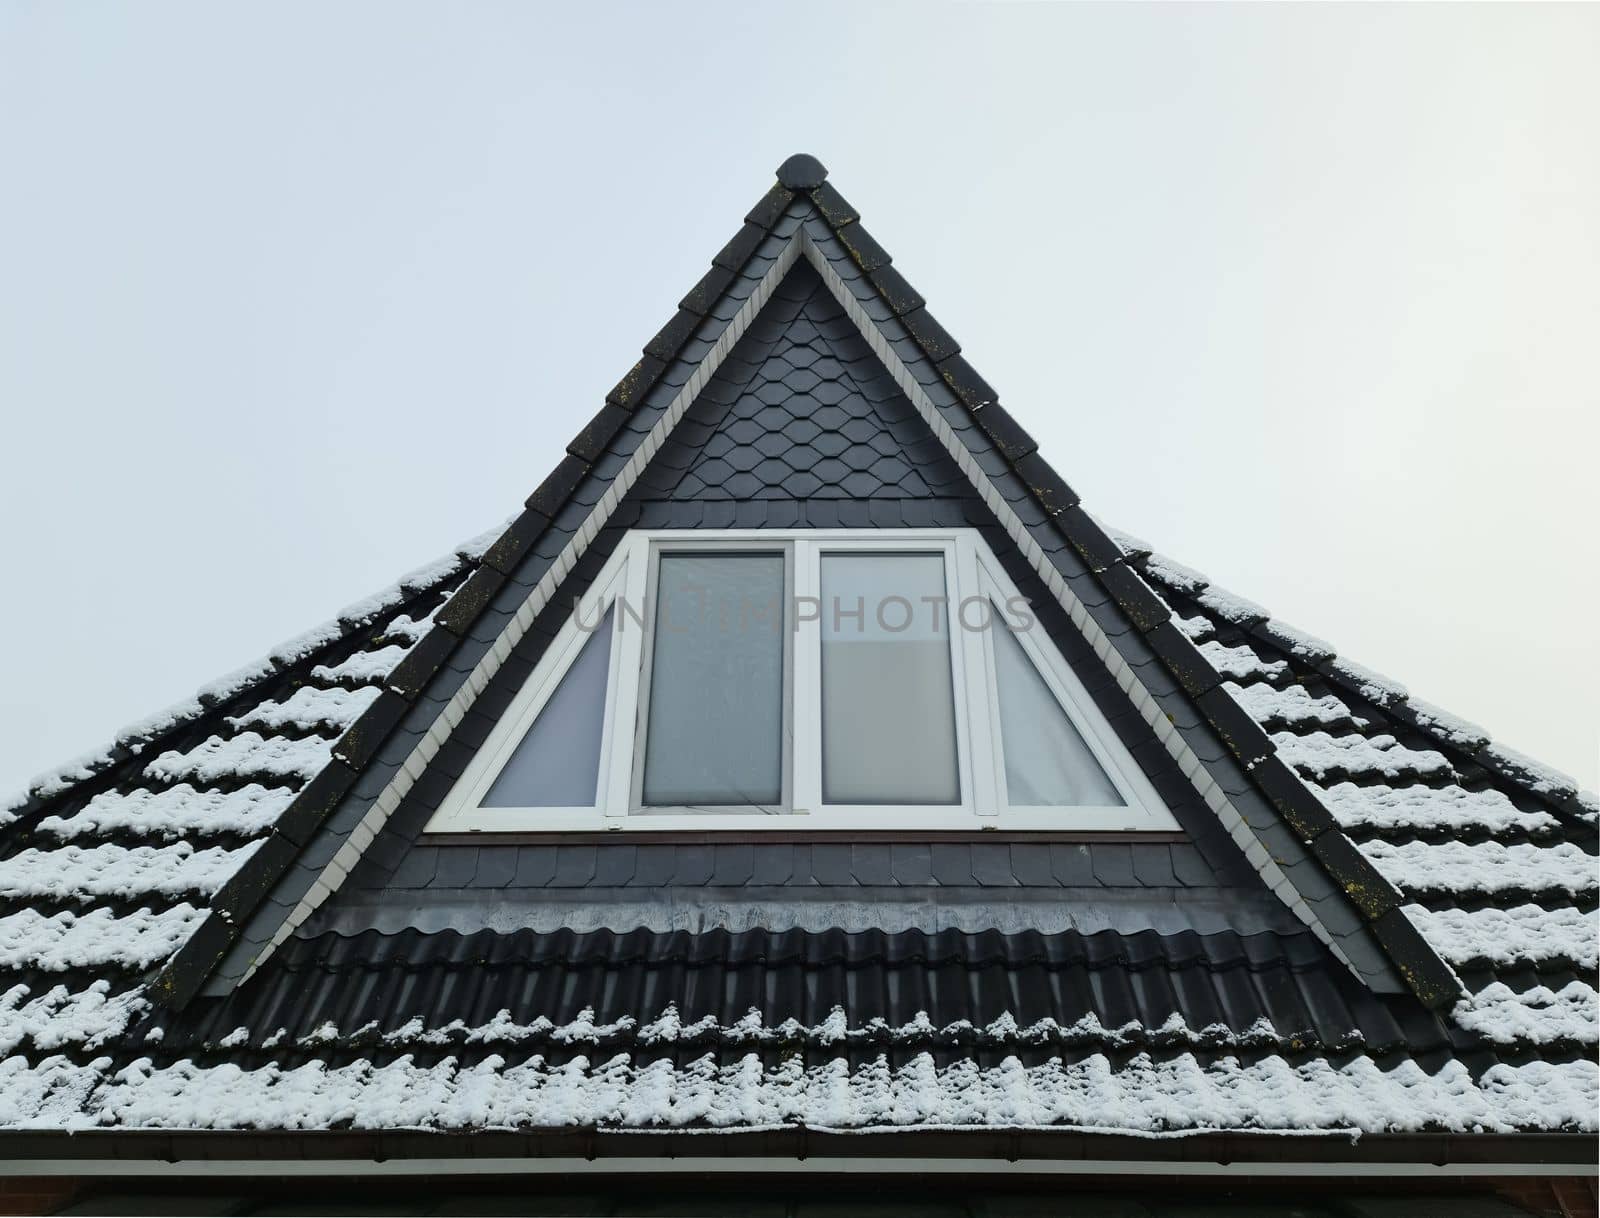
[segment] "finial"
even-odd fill
[[[783,186],[792,190],[810,190],[822,185],[827,176],[827,170],[817,158],[808,154],[800,153],[788,157],[777,169],[777,179]]]

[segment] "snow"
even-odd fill
[[[1213,640],[1199,644],[1198,650],[1223,677],[1239,680],[1254,678],[1276,679],[1281,677],[1289,670],[1286,661],[1264,661],[1247,645],[1229,646]]]
[[[1272,642],[1298,659],[1311,664],[1318,664],[1337,655],[1337,650],[1324,640],[1274,619],[1265,623],[1259,628]]]
[[[1486,730],[1471,722],[1417,698],[1410,698],[1407,704],[1415,716],[1419,726],[1441,737],[1449,744],[1468,750],[1475,750],[1489,742],[1490,736]]]
[[[1338,657],[1330,664],[1330,672],[1356,688],[1360,695],[1381,706],[1387,706],[1406,701],[1410,694],[1404,685],[1357,663]]]
[[[1145,561],[1144,570],[1167,587],[1182,593],[1194,596],[1210,585],[1209,577],[1197,571],[1158,554],[1151,553]]]
[[[768,1066],[754,1053],[721,1065],[710,1054],[681,1065],[669,1059],[637,1064],[626,1054],[554,1063],[537,1054],[512,1062],[497,1053],[467,1068],[452,1058],[426,1066],[407,1055],[381,1066],[362,1059],[339,1067],[316,1061],[287,1070],[273,1063],[253,1070],[181,1060],[161,1067],[145,1057],[115,1071],[105,1058],[82,1067],[56,1056],[34,1063],[16,1056],[0,1064],[0,1124],[13,1128],[101,1127],[179,1129],[396,1129],[562,1128],[768,1128],[801,1125],[817,1129],[928,1128],[1086,1128],[1148,1134],[1236,1129],[1474,1132],[1596,1128],[1597,1070],[1593,1061],[1493,1066],[1477,1081],[1456,1061],[1431,1074],[1409,1060],[1386,1072],[1364,1056],[1338,1067],[1320,1059],[1293,1065],[1278,1055],[1247,1063],[1229,1055],[1205,1064],[1187,1053],[1162,1061],[1140,1053],[1117,1065],[1100,1053],[1069,1063],[1058,1058],[1030,1067],[1009,1056],[984,1067],[966,1059],[941,1067],[925,1052],[894,1066],[883,1055],[853,1069],[843,1059],[808,1065],[800,1054]]]
[[[145,767],[144,775],[158,780],[179,781],[191,779],[205,784],[236,777],[299,778],[308,781],[322,771],[331,757],[332,742],[318,737],[301,738],[265,737],[252,730],[230,738],[213,736],[185,753],[166,751]]]
[[[1392,787],[1385,785],[1361,786],[1344,782],[1318,790],[1326,804],[1343,827],[1388,830],[1482,829],[1493,834],[1519,828],[1531,833],[1555,831],[1561,822],[1544,811],[1524,812],[1499,790],[1470,791],[1456,786],[1438,788],[1419,786]]]
[[[596,1024],[592,1008],[585,1008],[573,1021],[557,1026],[541,1015],[530,1022],[518,1022],[503,1008],[486,1024],[471,1027],[459,1019],[431,1029],[418,1016],[386,1033],[374,1021],[345,1033],[330,1019],[296,1041],[303,1049],[355,1048],[378,1043],[394,1048],[510,1044],[537,1039],[563,1044],[602,1044],[628,1035],[645,1045],[684,1044],[807,1044],[818,1047],[866,1043],[1012,1044],[1111,1047],[1120,1050],[1148,1048],[1301,1048],[1318,1042],[1318,1032],[1308,1027],[1281,1033],[1263,1018],[1241,1032],[1219,1023],[1192,1030],[1176,1012],[1157,1029],[1132,1021],[1119,1027],[1105,1027],[1092,1012],[1067,1026],[1047,1017],[1023,1026],[1008,1012],[981,1027],[962,1019],[939,1028],[922,1012],[897,1027],[878,1017],[852,1027],[843,1008],[836,1005],[825,1019],[811,1026],[790,1018],[774,1026],[765,1024],[761,1011],[753,1007],[731,1025],[709,1015],[686,1024],[673,1003],[645,1024],[626,1016],[612,1023]],[[248,1044],[250,1030],[240,1027],[229,1033],[230,1044]],[[1360,1044],[1359,1033],[1353,1041],[1340,1042],[1343,1049]]]
[[[508,527],[520,518],[520,512],[506,517],[502,522],[458,544],[455,548],[456,554],[467,562],[474,563],[480,560],[505,532]]]
[[[1573,897],[1600,889],[1600,863],[1576,845],[1565,843],[1549,846],[1522,844],[1508,846],[1497,842],[1432,844],[1422,842],[1392,843],[1375,839],[1359,847],[1385,877],[1406,892],[1494,893],[1512,891],[1541,892],[1560,890]]]
[[[33,778],[22,797],[9,797],[0,807],[0,827],[15,819],[5,813],[23,803],[28,794],[48,799],[103,771],[115,758],[115,750],[121,746],[136,753],[153,738],[195,718],[207,708],[230,699],[253,684],[310,655],[313,651],[344,636],[348,631],[477,561],[503,532],[504,524],[460,543],[451,554],[417,569],[384,589],[344,609],[338,616],[278,645],[270,654],[240,667],[203,686],[196,694],[122,728],[111,744],[71,760]]]
[[[49,798],[69,788],[76,783],[90,778],[112,762],[114,753],[110,747],[85,753],[51,770],[35,776],[28,784],[21,798],[8,799],[8,807],[19,807],[30,795],[40,798]]]
[[[1195,596],[1198,603],[1212,613],[1233,624],[1244,626],[1254,625],[1269,619],[1272,615],[1267,609],[1254,602],[1211,585]]]
[[[1545,1043],[1573,1041],[1594,1046],[1600,1038],[1600,997],[1590,985],[1575,979],[1556,992],[1543,985],[1520,993],[1497,981],[1455,1006],[1452,1016],[1459,1025],[1503,1045],[1518,1042]]]
[[[271,649],[267,658],[275,671],[289,667],[317,651],[339,640],[349,628],[337,618],[322,623],[283,642]]]
[[[1347,725],[1354,721],[1356,726],[1365,726],[1366,720],[1355,719],[1349,708],[1336,697],[1329,695],[1314,697],[1301,685],[1292,685],[1279,689],[1265,683],[1255,682],[1243,686],[1228,681],[1224,686],[1258,723],[1272,722],[1294,726],[1326,726]]]
[[[132,1019],[150,1006],[134,989],[111,996],[109,982],[103,979],[94,982],[85,990],[74,994],[64,985],[57,985],[36,998],[28,985],[15,984],[0,997],[0,1055],[8,1054],[25,1043],[46,1052],[68,1045],[80,1045],[91,1051],[124,1032]]]
[[[315,679],[333,682],[347,681],[358,684],[379,682],[388,676],[409,651],[408,647],[396,644],[374,650],[355,653],[341,663],[333,666],[321,665],[313,668],[311,675]]]
[[[1535,793],[1559,798],[1576,794],[1578,789],[1574,780],[1562,772],[1503,745],[1492,743],[1485,748],[1486,759],[1510,771],[1513,775],[1526,782]]]
[[[438,613],[448,601],[444,601],[431,612],[418,619],[405,614],[388,623],[384,630],[385,637],[396,637],[404,639],[409,646],[413,646],[423,638],[431,629]]]
[[[1468,965],[1482,962],[1501,967],[1567,962],[1580,969],[1594,970],[1600,961],[1600,911],[1583,912],[1572,908],[1549,910],[1534,904],[1524,904],[1510,909],[1448,910],[1433,911],[1419,905],[1405,906],[1406,916],[1434,949],[1452,964]]]
[[[241,715],[228,717],[226,721],[233,727],[253,726],[273,730],[290,727],[306,730],[329,728],[342,731],[381,695],[381,689],[370,686],[349,689],[338,687],[324,689],[311,686],[301,686],[286,702],[268,701]]]
[[[170,838],[228,833],[253,837],[269,828],[293,799],[295,791],[285,788],[268,788],[255,782],[231,791],[198,790],[185,782],[159,791],[140,789],[127,793],[108,792],[95,796],[81,811],[70,817],[50,816],[40,821],[38,831],[66,840],[83,836],[119,832]]]
[[[156,913],[144,908],[120,916],[107,909],[97,909],[81,914],[67,911],[48,916],[27,908],[0,918],[0,968],[61,972],[69,969],[117,966],[142,970],[169,957],[203,920],[205,912],[184,902]]]
[[[1433,750],[1414,750],[1400,745],[1392,735],[1382,734],[1371,736],[1352,734],[1335,736],[1321,730],[1302,734],[1284,731],[1273,733],[1271,739],[1285,760],[1313,778],[1321,779],[1333,773],[1394,778],[1414,774],[1426,777],[1451,777],[1454,773],[1446,758]]]
[[[92,896],[131,899],[155,893],[170,896],[189,894],[211,895],[259,848],[259,841],[231,850],[220,846],[198,851],[191,842],[180,842],[173,845],[126,847],[110,843],[92,847],[69,846],[45,850],[30,848],[0,862],[0,897],[81,901]]]
[[[1134,535],[1108,525],[1097,518],[1097,522],[1126,555],[1131,557],[1141,555],[1149,555],[1153,553],[1152,547],[1146,542]]]
[[[1300,660],[1312,664],[1330,662],[1328,671],[1368,700],[1385,707],[1408,705],[1421,729],[1436,734],[1444,743],[1473,752],[1486,749],[1485,761],[1528,786],[1534,793],[1557,798],[1586,797],[1587,820],[1594,821],[1600,811],[1600,800],[1578,791],[1577,785],[1567,774],[1492,741],[1486,729],[1412,696],[1402,683],[1337,655],[1337,649],[1325,641],[1275,619],[1261,606],[1214,586],[1206,576],[1156,553],[1145,559],[1144,569],[1164,586],[1195,598],[1207,611],[1228,622],[1251,627]],[[1222,676],[1237,680],[1280,677],[1286,668],[1262,661],[1247,646],[1227,647],[1214,641],[1201,643],[1214,633],[1214,623],[1203,617],[1176,620],[1179,626],[1200,648]]]

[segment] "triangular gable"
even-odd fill
[[[983,538],[969,535],[972,523],[983,522],[1004,550],[1010,543],[810,264],[802,260],[790,271],[731,357],[705,389],[631,492],[653,522],[706,535],[700,509],[739,503],[766,509],[757,537],[830,536],[809,528],[793,535],[776,527],[819,502],[847,503],[898,540],[947,538],[954,569],[972,563],[969,592],[992,607],[967,602],[967,618],[1003,622],[1019,595]],[[566,623],[429,824],[435,832],[593,829],[602,808],[614,827],[661,830],[662,818],[627,818],[631,728],[647,702],[637,682],[618,678],[640,670],[643,622],[628,599],[629,564],[648,565],[648,534],[616,553]],[[956,649],[973,662],[959,668],[962,713],[987,723],[1000,742],[966,759],[961,768],[991,818],[1000,814],[988,801],[1012,808],[1001,827],[1108,831],[1179,828],[1044,631],[1029,631],[1020,642],[1010,634]],[[614,663],[608,666],[583,639],[601,621],[617,620]],[[588,698],[567,683],[582,655],[593,674]],[[723,812],[715,829],[771,829],[769,816],[736,822]],[[549,757],[548,780],[539,783],[526,773],[526,759],[536,754]],[[578,803],[551,803],[547,789],[581,793]],[[929,820],[899,816],[885,823],[928,830]],[[968,813],[940,827],[982,827]],[[813,807],[804,829],[831,828]],[[1053,768],[1031,758],[1018,742],[1033,738],[1032,756],[1053,758]],[[796,621],[790,631],[802,645],[812,626]],[[1054,819],[1043,811],[1050,806],[1076,809],[1072,815]],[[906,531],[907,516],[938,529]],[[998,749],[1006,753],[999,772],[990,760]],[[725,729],[735,735],[745,726],[735,718]],[[599,774],[601,758],[622,759]]]
[[[1224,824],[1267,884],[1355,971],[1380,989],[1392,986],[1396,971],[1430,1005],[1447,1001],[1459,990],[1452,975],[1398,909],[1394,892],[1339,832],[1328,810],[1281,759],[1254,721],[1220,687],[1221,677],[1171,621],[1171,614],[1003,409],[810,157],[786,161],[778,182],[570,448],[569,453],[383,680],[382,696],[351,728],[353,742],[308,780],[293,833],[277,833],[231,886],[229,908],[184,940],[151,992],[181,1004],[214,972],[222,990],[282,941],[338,887],[485,687],[587,552],[619,504],[798,259],[807,259],[960,470]],[[830,505],[840,525],[870,524],[870,503],[841,498]],[[700,505],[731,525],[748,504]]]
[[[809,158],[788,163],[781,180],[616,391],[468,585],[431,652],[441,663],[462,635],[477,646],[477,666],[409,757],[315,874],[265,945],[280,942],[331,893],[441,745],[514,642],[551,598],[688,407],[799,257],[809,261],[963,473],[1113,672],[1151,727],[1196,783],[1262,877],[1340,958],[1380,989],[1393,985],[1392,958],[1405,953],[1399,972],[1431,1003],[1455,994],[1455,981],[1385,897],[1381,877],[1357,863],[1334,882],[1324,855],[1331,846],[1331,819],[1290,771],[1275,765],[1270,743],[1217,687],[1221,679],[1170,621],[1170,613],[1048,467],[911,291]],[[533,589],[519,607],[497,606],[503,634],[471,616],[497,596],[511,572]],[[535,556],[530,572],[514,560],[531,542]],[[246,944],[233,960],[261,959],[260,947]],[[840,516],[868,506],[841,500]],[[1368,946],[1375,932],[1389,956]],[[1323,852],[1308,850],[1308,840],[1322,840]],[[632,445],[611,444],[626,431]]]

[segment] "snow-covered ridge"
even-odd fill
[[[1593,987],[1581,981],[1572,981],[1556,992],[1543,985],[1520,993],[1498,981],[1455,1006],[1453,1016],[1458,1024],[1497,1043],[1546,1043],[1571,1041],[1591,1045],[1600,1040],[1600,997]]]
[[[1393,830],[1480,830],[1495,833],[1518,829],[1530,833],[1555,832],[1561,823],[1545,811],[1524,812],[1499,790],[1470,791],[1458,786],[1435,788],[1421,785],[1394,787],[1384,785],[1360,786],[1344,781],[1331,787],[1318,787],[1318,792],[1343,827],[1354,829]]]
[[[1367,736],[1355,733],[1338,736],[1318,730],[1301,734],[1287,731],[1273,732],[1271,739],[1284,760],[1309,777],[1319,779],[1336,774],[1393,778],[1413,774],[1425,777],[1450,777],[1454,773],[1447,758],[1432,750],[1417,750],[1400,745],[1394,736],[1386,734]]]
[[[668,1059],[637,1065],[624,1053],[596,1062],[581,1056],[556,1066],[537,1054],[514,1063],[497,1054],[467,1068],[452,1059],[422,1067],[406,1056],[380,1067],[364,1060],[336,1068],[317,1061],[292,1069],[201,1066],[187,1059],[162,1067],[145,1058],[114,1071],[108,1058],[80,1066],[58,1056],[35,1063],[17,1055],[0,1063],[0,1125],[12,1128],[319,1129],[352,1122],[359,1129],[650,1128],[766,1128],[802,1125],[812,1129],[925,1128],[1081,1128],[1143,1133],[1231,1130],[1498,1131],[1596,1128],[1597,1072],[1594,1062],[1492,1066],[1478,1081],[1457,1061],[1431,1075],[1411,1061],[1386,1072],[1364,1056],[1338,1068],[1320,1059],[1296,1065],[1276,1056],[1244,1065],[1231,1056],[1202,1065],[1191,1053],[1160,1061],[1141,1053],[1116,1066],[1103,1055],[1026,1067],[1012,1056],[986,1068],[965,1060],[941,1068],[927,1052],[894,1067],[883,1056],[856,1068],[839,1059],[808,1066],[799,1054],[769,1067],[754,1053],[720,1066],[711,1054],[681,1066]]]
[[[1407,893],[1424,892],[1494,893],[1512,891],[1537,892],[1563,891],[1572,897],[1600,889],[1600,862],[1570,842],[1546,847],[1528,844],[1506,845],[1494,841],[1471,844],[1452,842],[1433,844],[1421,842],[1392,843],[1380,840],[1364,843],[1360,848],[1386,878]]]
[[[204,917],[204,911],[185,902],[160,911],[141,909],[120,916],[105,908],[79,914],[67,910],[49,916],[27,908],[0,918],[0,968],[59,972],[71,969],[117,967],[138,970],[166,959],[181,945]]]
[[[1568,775],[1493,740],[1486,730],[1411,695],[1403,684],[1338,655],[1336,647],[1274,618],[1260,606],[1216,587],[1207,575],[1151,551],[1146,543],[1111,528],[1110,534],[1130,557],[1142,556],[1140,566],[1161,587],[1192,597],[1223,620],[1250,627],[1307,663],[1328,666],[1323,669],[1381,707],[1404,708],[1418,726],[1448,744],[1471,751],[1496,770],[1540,795],[1575,799],[1589,824],[1600,818],[1600,797],[1580,789]],[[1221,675],[1238,679],[1251,674],[1230,672],[1218,666]]]
[[[1419,905],[1407,905],[1404,911],[1415,927],[1449,963],[1461,965],[1483,962],[1496,966],[1531,965],[1568,961],[1580,969],[1594,970],[1600,962],[1600,911],[1585,912],[1571,908],[1549,910],[1531,903],[1509,909],[1431,910]]]
[[[166,839],[224,834],[252,837],[268,830],[294,798],[294,790],[251,783],[231,791],[199,790],[186,782],[158,791],[139,789],[126,794],[108,791],[93,798],[81,811],[69,817],[50,816],[39,822],[38,831],[66,841],[83,836],[121,832]]]
[[[155,894],[171,897],[187,895],[210,896],[260,847],[256,841],[234,849],[220,847],[198,850],[191,843],[181,842],[168,846],[126,847],[110,843],[88,848],[69,845],[54,849],[30,848],[0,862],[0,897],[65,901],[101,897],[132,899]]]
[[[115,762],[118,749],[138,754],[153,738],[201,715],[210,707],[234,697],[249,686],[287,668],[320,649],[370,624],[381,614],[474,565],[504,532],[504,523],[458,545],[450,553],[407,574],[381,590],[344,607],[334,617],[280,644],[265,656],[207,684],[193,696],[121,729],[111,742],[34,777],[24,789],[0,801],[0,828],[14,820],[14,809],[21,807],[31,798],[50,798],[97,774]]]

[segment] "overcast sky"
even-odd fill
[[[1600,7],[1179,7],[401,4],[77,4],[0,2],[0,555],[0,788],[86,749],[512,513],[734,229],[788,152],[810,150],[1092,511],[1518,747],[1597,785],[1596,444],[1600,428]]]

